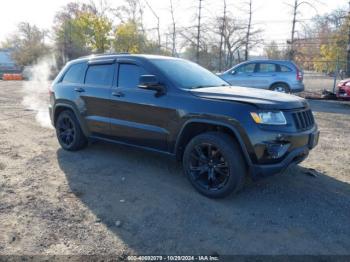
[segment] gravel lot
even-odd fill
[[[210,200],[196,193],[184,176],[179,165],[163,156],[100,142],[93,144],[85,150],[74,153],[62,151],[56,140],[53,129],[41,127],[35,120],[35,113],[22,105],[23,91],[22,82],[0,82],[0,254],[22,254],[26,255],[45,254],[111,254],[123,257],[127,254],[344,254],[350,254],[350,107],[349,103],[330,101],[311,101],[321,133],[320,144],[300,166],[292,167],[284,173],[249,185],[241,194],[221,200]]]

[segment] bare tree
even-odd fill
[[[247,30],[245,45],[245,60],[248,60],[249,52],[249,47],[251,32],[252,15],[252,0],[249,0],[249,4],[248,2],[249,8],[249,13],[248,11],[249,16]]]
[[[235,53],[237,53],[238,59],[239,62],[240,60],[240,56],[239,49],[240,49],[244,46],[245,42],[245,36],[244,31],[245,27],[239,25],[235,20],[231,18],[227,18],[227,23],[225,28],[226,28],[224,36],[224,40],[226,44],[227,48],[226,61],[225,66],[230,68],[233,64],[235,56]]]
[[[202,5],[202,1],[204,0],[199,0],[198,17],[197,33],[197,37],[196,40],[197,38],[196,51],[196,62],[199,63],[199,57],[200,45],[200,41],[201,25],[201,17]]]
[[[264,55],[269,59],[285,59],[284,54],[285,56],[285,52],[284,48],[279,46],[276,41],[271,41],[271,42],[265,45],[264,50]]]
[[[170,11],[172,19],[172,56],[175,56],[176,54],[176,25],[174,15],[173,1],[172,0],[168,0],[170,1]]]
[[[222,58],[224,50],[223,51],[224,39],[225,30],[226,20],[226,10],[227,6],[226,4],[226,0],[223,0],[224,8],[223,6],[223,11],[222,24],[220,30],[220,37],[219,54],[219,71],[223,70],[222,69]]]
[[[196,32],[195,33],[193,29],[197,29],[197,26],[191,26],[187,27],[181,27],[177,29],[177,33],[183,38],[183,40],[180,46],[180,49],[185,47],[189,45],[194,47],[197,51],[197,31]],[[199,46],[201,43],[202,42],[199,42]],[[196,54],[195,55],[196,57]]]
[[[226,11],[225,17],[220,16],[215,18],[215,23],[212,24],[212,28],[211,32],[213,32],[219,36],[220,40],[218,48],[219,59],[218,63],[219,71],[221,71],[223,65],[225,67],[232,66],[236,57],[240,58],[239,50],[245,45],[246,31],[246,26],[242,25],[241,21],[236,21],[238,20],[231,18],[234,16],[230,12]],[[220,66],[220,51],[223,58],[223,62]],[[224,47],[222,50],[222,45]]]
[[[255,30],[250,29],[247,35],[247,28],[243,21],[234,19],[232,14],[228,8],[227,1],[224,0],[223,4],[223,10],[222,15],[215,18],[215,22],[212,25],[212,32],[219,36],[219,40],[217,40],[219,44],[218,49],[217,47],[218,53],[217,67],[220,72],[224,67],[226,68],[233,65],[236,62],[241,62],[242,52],[244,48],[247,48],[247,41],[249,45],[248,49],[254,46],[261,41],[257,36],[260,30]]]
[[[140,27],[143,34],[146,34],[146,30],[145,30],[143,21],[144,13],[144,7],[141,3],[140,1],[139,3],[139,13]]]
[[[160,51],[161,47],[161,43],[160,26],[160,19],[159,17],[152,7],[147,0],[145,0],[145,2],[149,8],[156,19],[157,21],[157,27],[156,27],[158,38],[158,48]]]
[[[295,2],[293,10],[293,15],[292,26],[291,37],[290,44],[291,46],[289,56],[290,60],[293,60],[294,58],[294,37],[295,31],[296,17],[298,6],[298,0],[295,0]]]
[[[88,5],[92,12],[93,13],[101,17],[107,15],[111,10],[109,3],[108,4],[107,0],[100,0],[98,4],[97,4],[92,0],[90,0]]]
[[[117,17],[121,22],[122,23],[126,23],[126,22],[131,20],[132,21],[135,23],[141,23],[140,18],[138,14],[139,7],[140,5],[140,1],[138,0],[125,0],[125,4],[122,5],[117,7],[118,8],[112,9],[112,10],[116,18]]]
[[[295,0],[294,3],[295,4],[291,6],[293,9],[292,29],[291,34],[291,38],[289,42],[290,46],[289,55],[289,59],[292,60],[294,59],[295,53],[294,45],[295,39],[295,35],[297,19],[297,16],[301,5],[307,5],[315,9],[316,13],[317,13],[315,6],[311,3],[316,1],[318,0],[312,0],[308,1],[304,0]]]
[[[202,24],[202,8],[203,10],[202,1],[204,0],[198,0],[198,6],[196,7],[197,11],[194,19],[198,20],[196,25],[178,28],[178,33],[184,40],[182,44],[183,46],[187,46],[193,54],[193,58],[192,55],[187,58],[192,59],[196,62],[200,63],[201,54],[207,50],[207,40],[205,34],[208,28],[208,24]]]

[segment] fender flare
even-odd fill
[[[79,112],[79,110],[73,105],[69,103],[59,102],[60,103],[56,103],[53,109],[53,123],[55,126],[56,120],[56,112],[57,108],[66,108],[71,110],[74,114],[78,121],[83,132],[86,137],[89,137],[90,135],[90,134],[89,130],[84,121],[83,118]]]
[[[176,141],[174,151],[174,153],[176,156],[180,145],[179,144],[184,133],[185,128],[190,124],[193,123],[201,123],[214,125],[221,126],[227,128],[231,131],[232,131],[238,143],[243,154],[244,159],[245,159],[249,169],[253,166],[253,164],[250,156],[247,149],[246,145],[243,140],[241,135],[237,129],[237,128],[227,123],[226,123],[219,121],[204,119],[190,119],[185,122],[181,128],[176,138]]]

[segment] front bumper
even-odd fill
[[[350,100],[350,87],[348,86],[343,86],[337,85],[338,89],[336,93],[337,98],[339,99]]]
[[[251,168],[251,173],[253,180],[258,178],[276,174],[283,172],[287,168],[291,165],[294,165],[299,163],[306,159],[308,155],[310,150],[314,148],[318,144],[319,136],[319,132],[316,128],[316,130],[309,134],[308,143],[303,146],[295,148],[291,151],[279,162],[271,164],[253,164]]]

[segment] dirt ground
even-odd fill
[[[128,254],[314,254],[350,254],[350,104],[345,102],[325,101],[310,101],[321,132],[319,145],[301,165],[288,169],[285,173],[264,179],[250,185],[238,195],[219,200],[212,200],[199,195],[191,186],[182,173],[181,168],[177,163],[161,155],[98,142],[81,151],[72,153],[61,150],[56,140],[53,129],[41,127],[35,120],[35,112],[27,109],[21,104],[23,98],[21,82],[0,82],[0,255],[68,254],[72,255],[111,254],[122,257]]]

